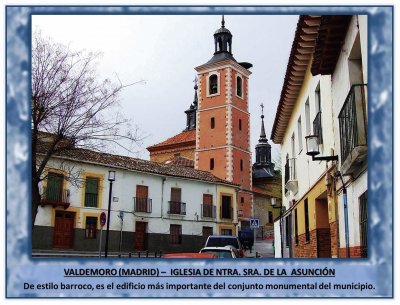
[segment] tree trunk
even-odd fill
[[[34,226],[38,209],[41,200],[41,196],[39,191],[39,187],[37,183],[33,183],[32,186],[32,229]]]

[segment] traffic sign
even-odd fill
[[[100,224],[102,228],[106,223],[106,216],[105,212],[102,212],[100,216]]]
[[[259,219],[250,219],[250,228],[252,229],[259,228]]]

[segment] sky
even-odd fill
[[[100,79],[109,78],[116,80],[116,74],[124,84],[146,81],[126,88],[120,96],[120,106],[125,117],[132,119],[146,137],[134,156],[149,160],[149,154],[146,147],[163,141],[181,132],[186,126],[186,116],[184,111],[188,109],[194,98],[194,79],[196,75],[194,68],[205,63],[213,56],[214,48],[213,34],[221,25],[221,15],[36,15],[32,15],[32,30],[40,29],[43,35],[68,46],[73,50],[84,50],[102,53],[97,70]],[[298,15],[225,15],[225,26],[233,33],[232,50],[233,55],[238,62],[249,62],[253,64],[249,84],[249,104],[251,135],[251,149],[254,163],[255,155],[255,146],[258,142],[261,125],[261,111],[260,104],[264,103],[265,127],[269,139],[273,124],[298,19]],[[272,160],[279,160],[279,146],[269,141],[272,146]],[[117,154],[129,154],[121,150]]]

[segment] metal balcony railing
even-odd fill
[[[313,129],[314,135],[318,136],[318,144],[323,144],[322,129],[322,114],[320,110],[316,115],[316,116],[313,122]]]
[[[134,197],[134,211],[136,212],[151,213],[152,211],[152,199],[146,198]]]
[[[172,201],[168,201],[169,205],[168,214],[182,215],[186,215],[186,203],[182,202]]]
[[[366,102],[367,84],[358,84],[356,85],[352,85],[341,110],[338,117],[339,121],[340,133],[341,155],[342,165],[353,149],[359,146],[367,146],[367,127]]]
[[[96,193],[85,193],[85,201],[84,203],[85,207],[97,207],[98,205],[98,194]]]
[[[202,217],[211,218],[215,218],[216,216],[216,206],[208,204],[202,204],[201,207],[201,215]]]
[[[68,208],[70,204],[69,200],[69,196],[70,194],[69,190],[63,190],[58,188],[50,187],[44,187],[43,192],[41,196],[41,204],[42,206],[47,205],[51,205],[54,207],[60,206],[66,208]]]
[[[296,194],[298,190],[297,174],[296,167],[296,158],[292,158],[288,159],[285,165],[285,195],[287,191],[290,191]]]
[[[292,158],[288,159],[285,165],[285,184],[290,180],[297,180],[296,171],[296,158]]]

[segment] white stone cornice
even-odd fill
[[[219,69],[231,68],[237,72],[241,73],[246,76],[251,76],[252,72],[246,69],[236,62],[232,60],[228,59],[226,60],[225,60],[210,64],[206,64],[196,67],[195,70],[199,73],[197,74],[205,73]]]
[[[221,105],[219,106],[211,107],[207,108],[203,108],[203,109],[197,111],[200,112],[209,111],[221,108],[225,108],[229,106],[227,105]],[[229,105],[233,108],[249,116],[250,114],[249,112],[245,111],[242,109],[232,104],[233,105]]]

